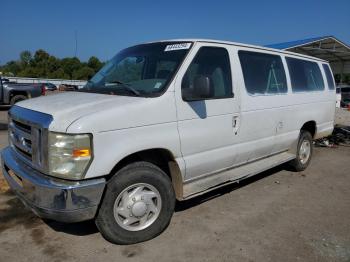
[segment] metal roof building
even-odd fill
[[[334,74],[340,74],[343,80],[343,74],[350,74],[350,46],[344,43],[333,36],[322,36],[318,37],[300,40],[269,45],[265,45],[267,47],[289,51],[295,52],[320,58],[329,61],[332,68]]]

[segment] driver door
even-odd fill
[[[175,91],[178,121],[178,127],[181,143],[181,150],[186,166],[186,172],[185,179],[190,180],[203,175],[210,174],[223,169],[228,168],[234,165],[238,159],[235,148],[239,135],[239,96],[234,95],[231,66],[231,58],[228,50],[224,46],[220,47],[217,45],[204,45],[197,43],[193,48],[188,58],[179,73],[175,83]],[[208,77],[213,87],[212,95],[208,98],[195,101],[190,101],[186,100],[186,96],[190,93],[196,77]]]

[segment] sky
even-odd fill
[[[156,40],[180,38],[206,38],[224,40],[261,45],[269,44],[327,35],[333,35],[343,42],[350,44],[350,0],[327,1],[323,0],[262,0],[258,1],[248,0],[210,0],[194,1],[176,0],[169,1],[147,0],[99,1],[61,0],[57,1],[21,0],[0,0],[0,65],[8,61],[18,59],[21,51],[26,50],[33,52],[40,48],[60,58],[75,56],[75,35],[77,35],[77,57],[83,61],[87,61],[90,56],[96,56],[103,61],[108,60],[122,49],[135,44]]]

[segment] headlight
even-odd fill
[[[92,159],[92,147],[91,143],[92,137],[88,134],[76,134],[78,135],[50,132],[49,133],[49,143],[48,154],[49,170],[49,174],[53,176],[70,179],[81,179],[84,175]]]

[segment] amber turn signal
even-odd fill
[[[91,156],[91,154],[90,149],[74,149],[73,152],[73,157],[86,157]]]

